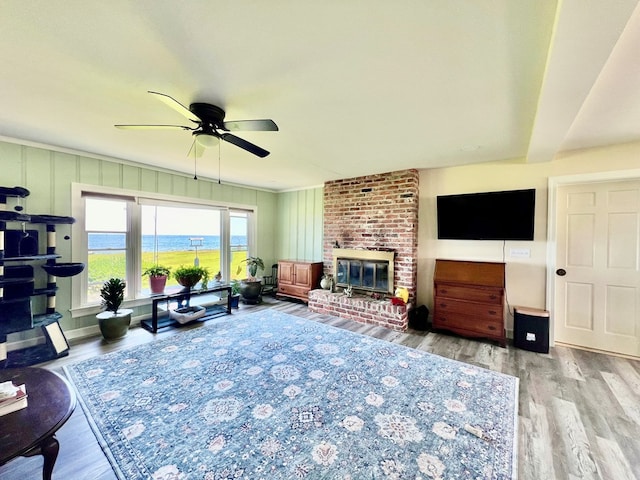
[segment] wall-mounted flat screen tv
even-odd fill
[[[529,241],[534,239],[535,204],[535,189],[518,190],[437,196],[437,215],[438,239],[475,240],[520,240]]]

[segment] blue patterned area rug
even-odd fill
[[[228,317],[145,345],[93,358],[67,367],[66,372],[78,390],[83,407],[118,477],[124,480],[243,479],[510,479],[516,477],[517,378],[271,310],[240,317]],[[481,429],[481,438],[465,430],[465,424]]]

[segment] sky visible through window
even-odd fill
[[[220,235],[220,210],[214,209],[155,206],[145,205],[142,208],[142,234],[147,235]],[[87,231],[126,231],[126,202],[118,201],[96,199],[88,199],[86,225]],[[246,235],[247,219],[245,214],[234,212],[230,217],[230,223],[231,235]],[[157,207],[157,223],[153,213]]]
[[[180,207],[163,207],[149,206],[146,205],[142,207],[142,235],[190,235],[195,236],[210,235],[219,236],[220,232],[220,215],[219,210],[207,209],[184,208]]]

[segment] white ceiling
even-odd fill
[[[637,0],[389,0],[263,0],[230,2],[219,0],[3,0],[0,7],[0,139],[142,163],[193,175],[195,159],[186,157],[192,142],[190,131],[118,131],[113,124],[190,124],[186,120],[146,91],[166,93],[187,106],[192,102],[214,103],[226,109],[226,120],[273,118],[280,132],[244,132],[235,134],[272,152],[262,160],[224,141],[219,149],[208,149],[197,162],[197,176],[280,191],[321,185],[324,181],[409,168],[429,168],[498,160],[548,161],[564,150],[640,141],[640,8]]]

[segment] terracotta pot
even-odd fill
[[[201,275],[189,275],[191,276],[177,277],[176,276],[176,281],[182,286],[186,288],[191,288],[195,286],[201,279]]]
[[[162,276],[149,276],[150,290],[152,294],[162,294],[166,285],[167,278],[166,274]]]

